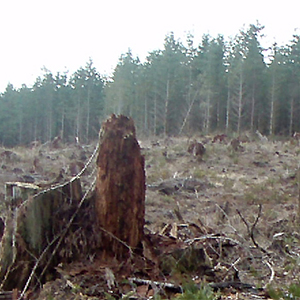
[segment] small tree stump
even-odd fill
[[[17,206],[21,205],[21,204],[31,196],[35,194],[39,189],[39,187],[35,185],[30,183],[14,182],[6,182],[5,187],[6,192],[5,199],[6,205],[12,210]]]
[[[27,281],[33,267],[44,251],[63,231],[66,227],[70,217],[73,214],[82,195],[80,180],[79,178],[60,187],[39,193],[39,187],[32,184],[17,182],[12,182],[6,183],[6,203],[9,208],[9,214],[7,215],[5,225],[0,218],[0,231],[1,235],[0,246],[0,280],[3,290],[11,290],[15,288],[21,290]],[[53,273],[51,269],[60,261],[63,261],[64,255],[74,258],[84,251],[82,247],[79,248],[72,242],[74,235],[78,236],[78,227],[82,227],[82,223],[73,227],[75,232],[72,237],[72,228],[68,231],[69,237],[67,236],[60,248],[64,248],[62,252],[57,251],[54,258],[52,255],[51,249],[43,256],[39,263],[39,268],[35,271],[36,278],[39,278],[40,273],[46,265],[49,265],[49,274]],[[79,217],[76,222],[81,222]],[[48,264],[50,259],[51,264]]]
[[[198,142],[195,140],[191,143],[190,143],[187,151],[195,157],[196,157],[201,160],[206,151],[206,150],[203,144]]]
[[[132,119],[124,116],[118,116],[112,115],[107,121],[102,124],[102,128],[100,134],[100,142],[97,163],[96,201],[95,203],[98,222],[103,234],[102,244],[104,257],[109,256],[113,256],[119,258],[123,258],[129,255],[129,249],[135,250],[139,248],[143,237],[143,233],[145,209],[145,183],[144,158],[141,154],[139,145],[136,139],[134,123]]]

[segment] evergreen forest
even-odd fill
[[[33,141],[48,142],[58,135],[66,142],[73,142],[77,137],[83,144],[97,138],[102,121],[112,113],[130,116],[134,119],[139,135],[148,136],[162,135],[169,136],[198,133],[207,134],[217,132],[239,134],[244,131],[254,132],[258,130],[265,135],[290,135],[300,130],[300,35],[294,35],[288,45],[280,46],[275,43],[265,50],[261,45],[264,26],[252,24],[242,30],[233,38],[226,41],[222,35],[215,37],[205,34],[199,44],[195,45],[193,36],[189,34],[186,41],[182,42],[171,33],[166,36],[163,49],[150,52],[143,63],[129,51],[121,56],[110,79],[103,76],[94,67],[92,59],[70,76],[61,73],[53,74],[46,69],[43,76],[37,78],[33,86],[16,88],[9,83],[0,97],[0,144],[7,147],[26,145]]]

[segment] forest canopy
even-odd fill
[[[266,49],[261,46],[264,26],[250,24],[247,29],[240,30],[236,37],[226,41],[222,35],[215,37],[205,34],[199,44],[195,46],[194,37],[190,34],[185,42],[176,39],[174,33],[168,34],[165,38],[163,49],[150,52],[143,63],[129,51],[122,55],[110,78],[106,78],[97,71],[91,59],[82,67],[69,77],[64,73],[53,74],[46,70],[42,77],[38,77],[32,87],[23,86],[18,89],[9,83],[0,97],[0,144],[8,147],[37,141],[46,142],[59,135],[65,142],[73,142],[77,136],[83,144],[97,138],[101,123],[111,113],[127,115],[133,117],[139,134],[144,136],[163,135],[167,136],[201,132],[207,134],[214,132],[239,133],[243,131],[259,131],[268,135],[291,135],[296,131],[300,131],[300,120],[298,116],[300,107],[300,36],[295,34],[289,44],[280,47],[275,43]]]

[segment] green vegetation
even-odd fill
[[[202,179],[206,177],[207,173],[206,171],[200,168],[196,168],[193,172],[193,177],[197,179]]]
[[[296,300],[300,298],[300,283],[292,283],[287,289],[287,291],[277,290],[279,289],[274,289],[270,288],[268,292],[271,298],[273,299],[280,300],[278,299],[288,300],[286,299],[292,300]]]
[[[198,286],[193,283],[184,286],[184,290],[183,294],[180,295],[173,299],[180,300],[215,300],[219,298],[219,295],[216,295],[209,286],[205,285]]]
[[[65,142],[73,142],[76,136],[82,143],[97,138],[100,125],[103,119],[111,113],[124,114],[133,117],[138,131],[142,136],[190,134],[201,131],[207,134],[226,131],[232,136],[239,136],[242,130],[256,131],[273,136],[279,134],[291,135],[295,131],[300,131],[300,120],[297,116],[297,112],[300,108],[300,91],[299,87],[300,71],[300,35],[295,35],[289,45],[281,46],[275,45],[267,52],[259,45],[263,38],[263,26],[251,24],[247,29],[240,30],[234,39],[227,42],[221,34],[214,38],[206,33],[198,45],[194,44],[193,36],[189,35],[186,42],[178,41],[172,32],[166,36],[163,49],[150,52],[144,63],[130,53],[122,54],[111,78],[106,78],[98,73],[91,60],[69,77],[65,74],[53,74],[45,68],[43,77],[38,77],[32,87],[23,86],[18,89],[9,84],[0,97],[0,143],[5,146],[14,146],[20,144],[28,144],[32,141],[38,140],[44,143],[60,135]],[[236,164],[239,159],[233,158]],[[266,53],[270,59],[265,59]]]

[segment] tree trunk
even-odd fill
[[[270,114],[269,131],[269,135],[273,135],[274,131],[274,111],[275,93],[275,77],[273,73],[272,79],[271,96],[271,101]]]
[[[205,131],[207,135],[210,131],[210,122],[211,114],[210,110],[211,102],[211,95],[210,88],[209,88],[207,96],[206,105],[205,122]]]
[[[167,80],[166,93],[165,105],[164,118],[164,137],[166,137],[168,132],[168,123],[169,107],[169,79]]]
[[[239,89],[238,104],[238,121],[237,130],[239,136],[240,134],[241,126],[242,110],[243,93],[243,75],[241,72],[240,77]]]
[[[146,94],[144,97],[144,135],[145,133],[147,137],[149,132],[148,123],[148,104]]]
[[[294,115],[294,98],[291,99],[290,108],[290,116],[289,131],[289,136],[292,136],[293,132],[293,129],[294,125],[293,127]]]
[[[252,94],[251,109],[251,115],[250,128],[250,132],[253,133],[254,131],[254,122],[255,106],[255,88],[253,84],[252,90]]]
[[[117,117],[113,114],[110,119],[103,123],[100,135],[100,142],[97,163],[98,170],[97,171],[96,196],[95,204],[98,223],[103,234],[102,244],[103,248],[103,257],[109,257],[114,256],[118,258],[122,258],[127,257],[130,252],[140,248],[143,235],[145,208],[145,183],[144,158],[141,154],[139,145],[136,139],[133,120],[122,115]]]
[[[182,132],[188,119],[190,115],[191,110],[193,106],[197,95],[198,95],[199,90],[199,88],[196,92],[194,97],[190,103],[189,101],[189,106],[185,117],[179,132],[179,134],[180,136]]]
[[[86,138],[86,142],[87,144],[89,140],[89,136],[90,120],[90,87],[88,82],[87,90],[88,88],[87,95],[87,108],[86,125],[86,133],[85,140]]]
[[[155,137],[157,134],[157,112],[158,114],[157,109],[157,96],[155,92],[154,103],[154,120],[153,133]]]
[[[225,126],[226,130],[225,128],[226,135],[227,134],[229,130],[230,116],[231,118],[230,114],[230,110],[231,100],[230,102],[231,96],[229,82],[228,83],[227,99],[226,108],[226,122]]]
[[[80,134],[80,106],[81,108],[80,101],[80,97],[78,93],[77,100],[77,109],[76,122],[76,126],[75,124],[76,131],[75,136],[81,139]]]

